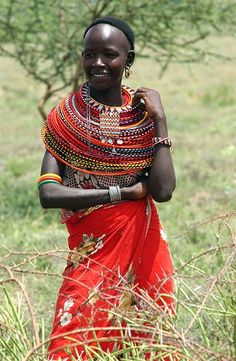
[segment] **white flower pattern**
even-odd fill
[[[63,309],[61,308],[60,308],[58,313],[58,317],[60,317],[63,313]]]
[[[104,244],[102,240],[101,240],[95,244],[95,249],[98,249],[96,250],[103,248]]]
[[[162,228],[161,230],[160,228],[160,232],[161,238],[165,241],[167,241],[167,235]]]
[[[72,314],[68,312],[66,312],[61,316],[60,321],[61,326],[65,326],[69,324],[70,323],[72,318]]]
[[[68,311],[73,307],[74,303],[73,299],[69,298],[71,299],[67,299],[69,300],[65,301],[64,306],[64,310],[67,311]]]

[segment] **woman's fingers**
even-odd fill
[[[132,105],[134,106],[141,100],[143,100],[145,104],[145,108],[151,118],[156,119],[165,119],[165,115],[161,99],[159,92],[154,89],[147,88],[145,87],[140,87],[142,88],[138,88],[133,97]]]
[[[135,191],[135,199],[139,199],[145,197],[149,192],[147,182],[147,180],[142,180],[142,181],[136,184],[135,187],[136,188]]]

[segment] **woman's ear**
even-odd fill
[[[127,60],[126,65],[130,67],[133,63],[135,58],[135,54],[134,50],[130,50],[127,55]]]
[[[127,58],[125,68],[125,77],[128,78],[130,74],[130,70],[129,72],[131,66],[132,66],[133,63],[135,58],[135,52],[132,50],[130,50],[127,55]]]

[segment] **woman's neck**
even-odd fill
[[[90,93],[91,97],[100,103],[110,106],[122,106],[123,103],[122,92],[120,85],[118,89],[98,90],[91,88]]]

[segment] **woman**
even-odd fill
[[[152,199],[158,202],[170,201],[175,185],[175,177],[170,150],[171,142],[168,137],[166,120],[160,97],[157,91],[142,87],[135,91],[121,85],[123,73],[127,76],[134,59],[134,34],[126,22],[113,17],[105,17],[95,20],[84,32],[83,66],[87,80],[76,92],[63,99],[50,113],[43,129],[43,138],[46,150],[42,165],[39,187],[41,204],[45,208],[62,208],[62,221],[66,223],[69,234],[68,242],[70,250],[66,269],[63,274],[64,280],[58,296],[55,316],[49,348],[50,360],[68,360],[77,359],[87,360],[86,345],[96,348],[99,340],[99,347],[111,351],[121,345],[113,340],[121,335],[114,328],[117,324],[114,314],[125,307],[142,307],[144,293],[150,296],[162,307],[173,309],[173,281],[171,277],[173,270],[168,246]]]

